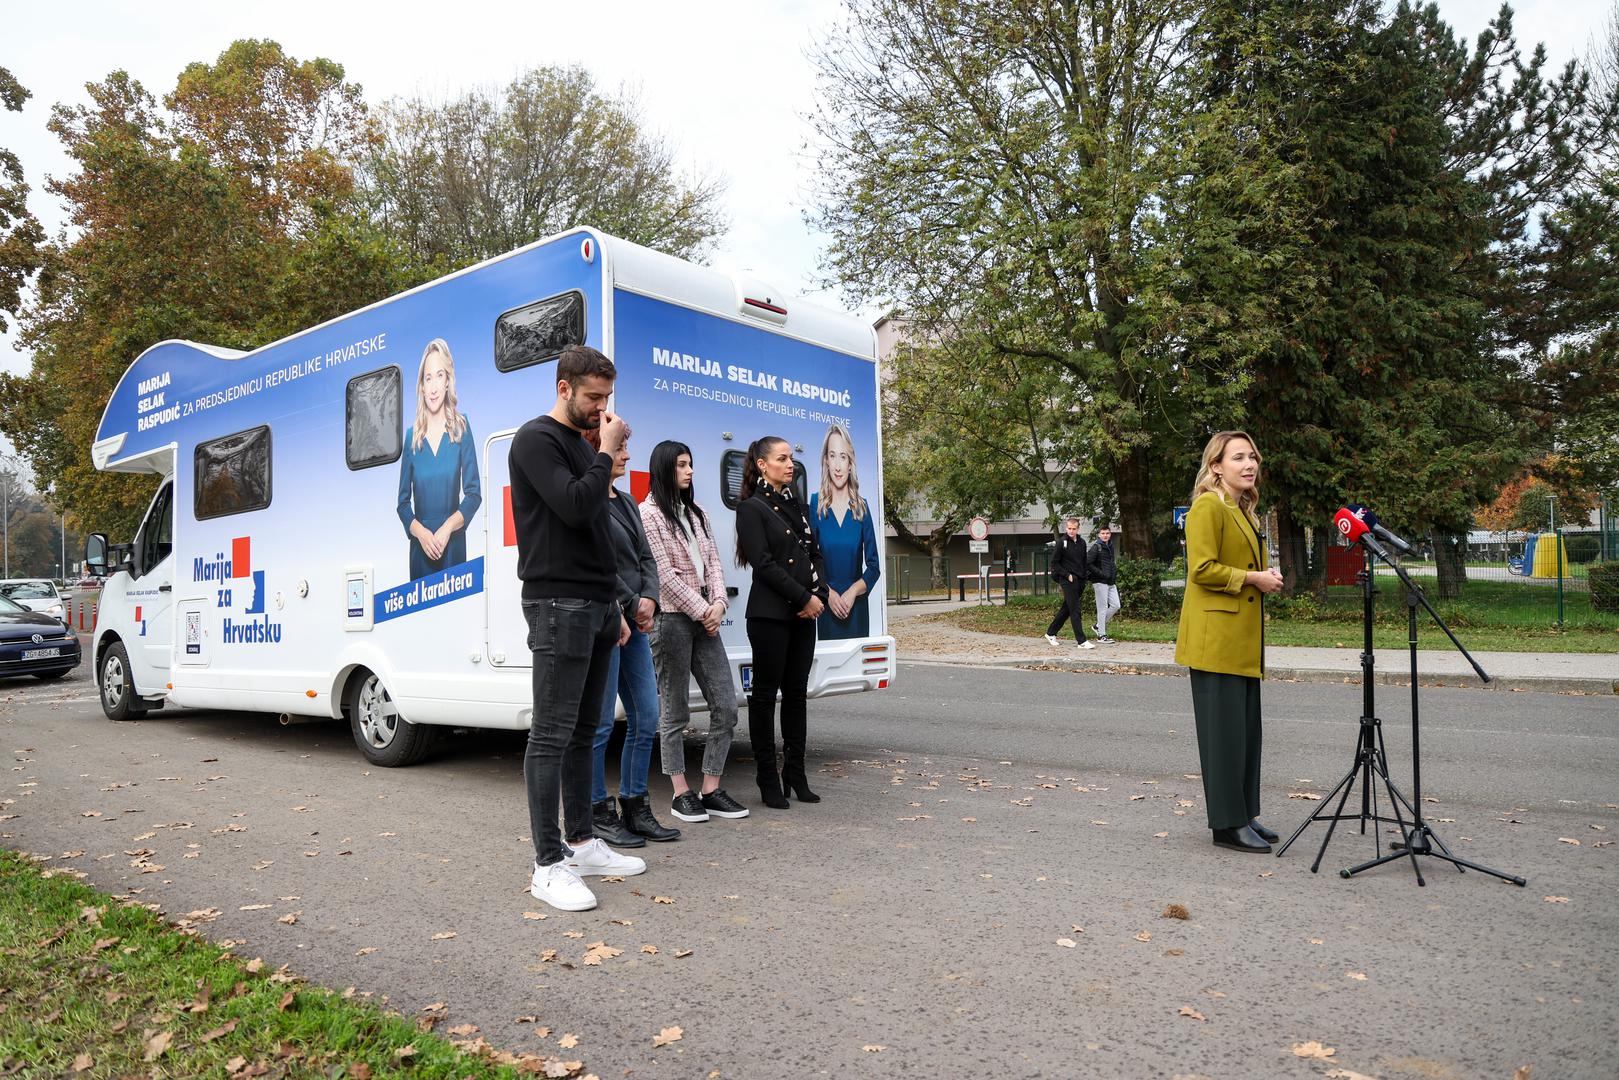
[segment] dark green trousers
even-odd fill
[[[1259,678],[1190,669],[1190,678],[1208,821],[1210,829],[1228,829],[1242,827],[1258,816],[1262,740]]]

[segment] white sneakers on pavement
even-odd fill
[[[614,851],[598,838],[593,838],[571,849],[573,854],[563,859],[563,865],[574,874],[580,876],[632,876],[644,873],[646,869],[645,861],[637,857],[625,855]]]
[[[1060,644],[1059,640],[1054,634],[1046,634],[1045,637],[1049,644],[1053,646],[1059,646]]]
[[[597,908],[597,898],[576,873],[561,862],[542,867],[535,863],[530,892],[533,897],[559,910],[568,911],[583,911]]]
[[[1095,643],[1088,639],[1077,643],[1077,649],[1082,650],[1092,650],[1096,648]]]

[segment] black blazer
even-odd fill
[[[1051,559],[1051,576],[1063,586],[1084,584],[1087,576],[1087,554],[1085,542],[1082,538],[1070,538],[1064,531],[1056,540]],[[1073,574],[1073,582],[1069,581],[1069,574]]]
[[[656,562],[649,546],[638,510],[627,494],[620,490],[615,497],[608,500],[609,531],[613,538],[617,577],[617,600],[626,615],[632,621],[639,598],[650,598],[656,606],[661,594]]]
[[[753,574],[745,617],[782,620],[795,619],[813,595],[825,602],[828,594],[824,562],[818,541],[810,525],[804,504],[795,497],[790,501],[758,492],[737,506],[736,527],[740,549]]]

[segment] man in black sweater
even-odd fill
[[[557,399],[551,412],[530,421],[517,431],[509,455],[512,501],[524,611],[532,654],[533,712],[524,765],[535,860],[530,894],[558,909],[574,911],[595,908],[596,897],[580,878],[584,875],[633,875],[645,872],[644,860],[614,852],[593,835],[591,796],[592,743],[601,712],[611,651],[629,638],[629,628],[616,602],[617,573],[606,503],[614,455],[629,435],[624,421],[606,410],[617,373],[611,361],[596,349],[572,345],[557,360]],[[588,445],[582,432],[600,429],[601,451]],[[566,844],[558,820],[559,798],[566,827]]]
[[[1060,644],[1056,636],[1065,622],[1071,620],[1078,648],[1084,650],[1094,649],[1094,645],[1086,639],[1083,627],[1083,613],[1080,598],[1086,579],[1087,558],[1084,542],[1079,537],[1079,522],[1075,517],[1065,520],[1065,531],[1056,540],[1051,559],[1050,573],[1061,589],[1064,598],[1046,632],[1047,641],[1054,646]]]

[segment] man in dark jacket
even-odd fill
[[[1084,650],[1094,649],[1094,644],[1087,640],[1083,628],[1083,611],[1080,598],[1087,576],[1087,558],[1084,542],[1079,536],[1079,522],[1077,518],[1070,518],[1065,521],[1064,531],[1056,540],[1051,560],[1051,575],[1062,591],[1063,600],[1046,632],[1046,638],[1053,647],[1059,644],[1057,636],[1065,621],[1071,621],[1078,648]]]
[[[1116,566],[1115,553],[1111,543],[1112,529],[1105,525],[1100,528],[1096,542],[1091,546],[1088,557],[1088,575],[1094,589],[1096,609],[1096,622],[1093,626],[1097,642],[1112,645],[1116,641],[1107,633],[1108,621],[1121,610],[1119,596],[1116,586]]]

